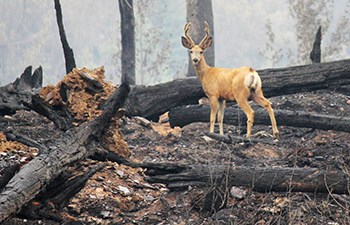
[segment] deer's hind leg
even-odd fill
[[[226,101],[221,99],[221,101],[219,98],[219,104],[217,117],[219,125],[220,135],[223,135],[224,134],[223,129],[223,123],[224,113],[226,102]]]
[[[247,132],[246,137],[249,138],[250,138],[253,124],[254,122],[254,112],[248,102],[249,92],[250,92],[248,88],[244,89],[238,89],[237,87],[235,94],[235,98],[237,103],[247,116]]]
[[[253,101],[257,103],[263,107],[267,110],[271,121],[273,133],[274,138],[278,139],[279,133],[275,117],[271,102],[263,96],[263,93],[261,89],[259,90],[258,90],[253,93],[252,92],[252,97]]]

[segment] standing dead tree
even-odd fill
[[[313,63],[320,63],[321,61],[321,38],[322,40],[321,26],[320,26],[317,31],[314,42],[312,50],[310,53],[310,58],[312,62]]]
[[[210,27],[214,30],[212,0],[186,0],[187,16],[186,15],[187,22],[189,22],[193,25],[193,29],[191,30],[190,34],[193,38],[194,42],[198,43],[204,35],[203,30],[201,26],[205,20],[207,21]],[[206,55],[207,61],[209,65],[214,66],[215,59],[214,48],[214,43],[212,48],[207,50]],[[189,56],[189,63],[187,77],[191,77],[195,76],[195,72],[192,65],[191,59]]]
[[[64,53],[66,68],[66,73],[68,73],[72,71],[76,66],[74,55],[72,48],[69,46],[64,28],[60,0],[54,0],[56,13],[56,17],[59,30],[60,37]]]
[[[130,85],[134,85],[136,83],[135,68],[135,32],[134,30],[135,24],[133,6],[133,0],[119,0],[119,7],[121,18],[121,36],[122,52],[121,57],[122,77],[122,81]]]

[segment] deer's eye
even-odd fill
[[[193,52],[191,49],[190,53],[192,54]]]
[[[203,54],[203,51],[200,51],[200,54]]]

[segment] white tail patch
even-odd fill
[[[261,80],[259,76],[255,70],[254,72],[252,72],[246,75],[244,82],[245,85],[250,89],[252,89],[256,90],[261,88]]]

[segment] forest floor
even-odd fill
[[[271,224],[350,224],[350,195],[291,192],[270,192],[262,193],[253,191],[248,188],[238,187],[242,197],[229,196],[227,207],[211,215],[200,212],[200,196],[205,192],[205,188],[192,187],[184,191],[169,191],[164,184],[152,184],[145,181],[145,169],[134,168],[109,161],[107,166],[88,180],[85,186],[60,212],[67,217],[76,220],[76,224],[201,224],[254,224],[258,225]],[[348,172],[350,167],[350,133],[329,130],[325,131],[309,128],[300,128],[279,126],[280,140],[275,142],[271,136],[272,130],[270,126],[254,125],[253,132],[267,141],[263,143],[243,142],[239,141],[229,144],[211,138],[206,135],[209,125],[205,123],[194,123],[181,128],[171,128],[167,122],[157,122],[146,123],[142,118],[124,118],[120,120],[120,131],[130,150],[130,160],[138,162],[164,162],[192,164],[204,164],[210,167],[218,164],[295,167],[305,168],[312,167],[327,170],[338,169]],[[269,98],[275,109],[300,110],[330,115],[349,116],[350,108],[350,96],[327,90]],[[34,112],[19,111],[10,117],[23,133],[43,144],[48,145],[61,135],[52,122]],[[17,160],[24,164],[37,155],[37,149],[6,141],[4,136],[0,135],[0,160]],[[3,224],[61,224],[54,221],[45,219],[39,220],[24,219],[19,216],[9,220]],[[245,122],[240,126],[223,125],[226,133],[244,138],[244,132]],[[101,162],[87,159],[79,163],[81,172]]]

